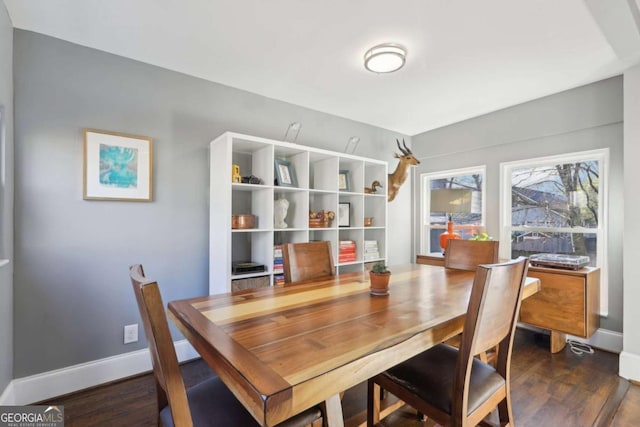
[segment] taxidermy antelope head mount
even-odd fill
[[[397,145],[402,155],[394,153],[394,156],[400,160],[394,172],[388,175],[388,200],[389,202],[394,200],[400,187],[406,180],[409,174],[409,167],[414,166],[420,163],[420,161],[416,159],[410,149],[407,146],[403,138],[403,147],[401,147],[398,139],[396,139]]]

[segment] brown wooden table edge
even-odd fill
[[[168,305],[169,317],[194,348],[243,404],[260,424],[269,426],[268,419],[275,418],[282,421],[295,414],[291,412],[290,404],[292,391],[291,385],[243,347],[239,345],[218,327],[212,323],[186,300],[171,301]],[[242,366],[238,369],[229,363],[227,352],[233,353],[236,360],[240,354]],[[218,348],[213,348],[206,343],[207,339],[218,344]],[[252,373],[250,379],[243,376],[239,371]],[[255,383],[261,390],[254,388]]]

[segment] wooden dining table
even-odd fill
[[[461,332],[474,276],[473,272],[450,270],[437,266],[412,264],[392,267],[389,295],[375,296],[369,294],[369,277],[367,272],[351,273],[284,287],[273,287],[173,301],[168,304],[170,317],[191,344],[261,425],[271,427],[310,407],[325,402],[327,425],[343,426],[343,420],[339,393],[360,383]],[[534,294],[541,287],[538,279],[526,278],[524,297]]]

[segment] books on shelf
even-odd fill
[[[356,241],[352,240],[341,240],[339,243],[339,249],[338,262],[341,263],[353,262],[357,261]]]
[[[380,255],[377,240],[364,240],[364,246],[363,257],[365,261],[379,259]]]
[[[283,258],[283,249],[282,245],[275,245],[273,255],[274,260],[273,263],[273,274],[274,272],[273,281],[273,285],[284,285],[285,281],[284,277]]]
[[[283,265],[282,249],[282,245],[278,245],[274,246],[274,250],[273,273],[275,274],[281,274],[284,272]],[[284,277],[283,280],[284,282]]]

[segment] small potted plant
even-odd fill
[[[374,264],[370,272],[370,291],[372,295],[388,295],[389,286],[389,282],[391,273],[383,262],[379,262]]]

